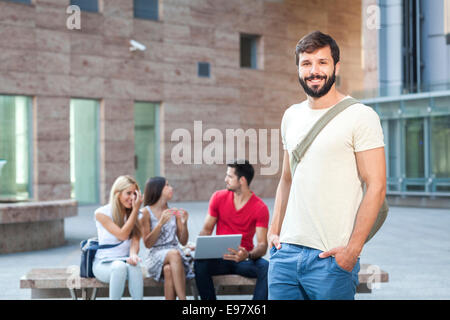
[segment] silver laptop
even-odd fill
[[[196,242],[196,248],[193,254],[195,259],[213,259],[222,258],[224,254],[229,254],[228,248],[232,248],[237,250],[241,243],[242,235],[240,234],[234,234],[232,235],[220,235],[202,236],[198,236]]]

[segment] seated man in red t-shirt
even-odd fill
[[[268,296],[267,279],[268,261],[262,258],[265,254],[268,246],[267,239],[267,233],[269,217],[269,211],[265,203],[249,189],[249,185],[254,175],[254,170],[251,164],[246,160],[244,164],[238,161],[228,165],[225,179],[227,190],[216,191],[212,196],[209,205],[209,211],[206,217],[204,225],[199,235],[211,235],[216,225],[216,235],[233,234],[242,234],[241,246],[237,250],[231,249],[229,254],[225,254],[222,259],[209,259],[195,260],[196,283],[202,300],[216,300],[212,276],[227,274],[236,274],[251,278],[258,278],[252,299],[259,300],[266,300]],[[257,246],[253,246],[253,238],[256,232]]]

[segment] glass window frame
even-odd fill
[[[27,99],[26,105],[26,109],[27,115],[26,114],[27,138],[28,141],[27,152],[28,163],[27,168],[27,177],[28,185],[26,189],[28,195],[24,197],[16,195],[11,197],[11,196],[0,196],[0,200],[15,201],[32,200],[34,197],[33,189],[34,183],[34,140],[33,142],[34,136],[33,107],[34,99],[33,97],[24,95],[8,95],[0,94],[0,97],[22,97]],[[5,168],[4,166],[0,172],[4,172]],[[14,121],[18,121],[15,118]]]

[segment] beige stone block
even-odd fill
[[[114,16],[105,16],[103,26],[103,33],[105,37],[129,37],[132,33],[133,28],[133,24],[132,20],[120,17]]]
[[[103,7],[102,14],[105,16],[119,17],[125,19],[129,19],[129,20],[133,19],[134,12],[133,9],[133,0],[109,0],[103,2]]]
[[[111,99],[107,98],[103,100],[103,103],[101,117],[102,120],[134,120],[134,101],[130,99]]]
[[[7,71],[0,73],[0,92],[6,92],[9,94],[13,94],[32,95],[37,94],[37,75],[33,73],[32,74],[28,73]]]
[[[215,43],[215,37],[216,37],[214,28],[203,26],[190,26],[190,41],[192,45],[195,45],[205,47],[213,47]]]
[[[182,76],[180,71],[178,69],[186,68],[185,65],[176,66],[171,64],[151,61],[144,59],[134,59],[130,65],[130,69],[129,71],[132,77],[137,80],[144,80],[148,81],[152,80],[157,81],[163,81],[172,77],[177,76]],[[167,74],[170,73],[170,75]]]
[[[0,20],[3,25],[12,25],[24,27],[30,27],[35,28],[35,21],[34,17],[35,13],[35,8],[31,6],[19,4],[14,3],[5,1],[0,1]]]
[[[68,119],[52,119],[48,120],[40,118],[36,122],[36,127],[35,131],[37,131],[37,137],[38,141],[45,140],[45,141],[62,140],[69,142],[70,134],[70,126],[69,128],[70,123]]]
[[[88,76],[69,76],[70,86],[70,95],[73,97],[80,97],[85,98],[100,99],[104,97],[105,87],[105,79],[100,77]]]
[[[185,44],[181,44],[173,42],[169,43],[164,43],[163,46],[165,52],[165,56],[164,61],[168,63],[178,64],[191,63],[196,63],[200,61],[217,61],[217,56],[219,56],[221,51],[217,52],[217,51],[211,48],[198,47]]]
[[[293,91],[281,90],[277,91],[268,89],[264,90],[264,97],[265,105],[283,108],[284,107],[286,108],[293,104],[298,103],[301,101],[305,100],[306,97],[302,88],[298,84],[298,89]]]
[[[173,24],[188,25],[192,23],[192,20],[190,12],[190,6],[186,4],[171,2],[173,3],[168,3],[165,1],[161,3],[161,17],[162,21],[166,24]]]
[[[47,162],[45,163],[37,163],[35,169],[35,183],[40,184],[70,184],[70,162]]]
[[[85,55],[102,56],[104,55],[104,51],[103,38],[100,34],[86,34],[79,32],[70,32],[69,35],[70,39],[67,43],[70,51],[72,55],[77,54]]]
[[[164,41],[168,43],[186,44],[189,45],[191,44],[191,40],[190,42],[191,36],[190,27],[185,25],[165,24],[163,26],[163,33]]]
[[[215,84],[219,86],[222,86],[239,88],[241,84],[241,70],[236,68],[229,68],[221,67],[214,65],[215,66],[211,66],[211,70],[212,74],[215,79]]]
[[[36,42],[35,29],[32,27],[22,27],[11,25],[0,24],[0,48],[8,48],[30,50],[34,50],[36,47]]]
[[[246,105],[242,104],[239,108],[239,115],[241,123],[241,125],[244,124],[252,126],[258,126],[264,123],[264,106],[262,105]]]
[[[52,29],[52,30],[67,31],[66,22],[69,16],[66,12],[65,8],[57,6],[46,6],[38,5],[36,7],[34,21],[35,19],[35,24],[37,28]]]
[[[143,56],[143,52],[140,51],[130,52],[129,47],[130,49],[130,36],[122,37],[124,36],[116,36],[116,34],[112,34],[109,36],[103,37],[103,45],[104,51],[102,56],[109,57],[121,58],[130,59],[135,56]]]
[[[238,32],[228,30],[224,30],[216,28],[214,31],[214,48],[218,49],[222,49],[239,51],[240,47],[240,37]]]
[[[3,48],[0,52],[0,70],[8,71],[27,72],[36,72],[36,56],[33,51],[31,55],[29,50],[17,50],[13,49]]]
[[[243,105],[260,106],[264,106],[265,101],[264,100],[264,88],[260,88],[258,87],[254,88],[250,87],[245,87],[247,88],[242,88],[240,91],[240,103],[245,104]]]
[[[37,74],[36,84],[37,92],[40,94],[45,95],[64,96],[68,96],[70,91],[70,79],[67,75],[49,74],[44,74],[40,73],[42,74]]]
[[[68,182],[64,184],[41,184],[37,185],[37,197],[39,201],[43,201],[59,199],[69,199],[71,196],[71,186]]]
[[[71,33],[76,33],[84,35],[87,34],[98,35],[102,35],[105,30],[105,23],[106,17],[100,13],[96,13],[84,11],[81,11],[80,19],[81,23],[80,24],[81,30],[72,30]]]
[[[70,55],[51,52],[38,51],[36,54],[36,71],[40,73],[48,73],[68,75],[70,71],[71,66],[71,62]]]
[[[126,141],[130,143],[134,143],[134,119],[132,120],[108,120],[104,121],[105,135],[105,140],[110,141]]]
[[[117,178],[118,177],[122,175],[130,175],[134,177],[135,175],[134,161],[112,162],[108,161],[104,163],[105,177],[105,181],[107,181],[110,186],[109,188],[111,187],[114,182]],[[108,193],[109,195],[109,191],[108,189]]]
[[[134,141],[121,141],[105,140],[104,143],[105,152],[104,157],[104,163],[111,162],[125,162],[134,163]],[[105,138],[108,139],[108,137]]]
[[[69,121],[70,113],[70,98],[61,97],[37,96],[36,101],[36,108],[34,112],[36,120],[40,123],[44,123],[49,120],[60,119]]]
[[[42,6],[61,7],[67,8],[70,4],[70,0],[33,0],[33,2],[36,6],[37,7]]]
[[[157,102],[164,101],[164,85],[161,81],[149,80],[137,79],[133,79],[133,89],[131,98],[136,101],[140,101]]]
[[[35,32],[36,49],[39,50],[60,53],[69,54],[74,47],[74,43],[71,44],[73,38],[71,37],[75,37],[76,33],[71,33],[57,30],[53,30],[37,28],[36,27]]]
[[[210,86],[202,85],[193,85],[188,87],[184,85],[180,84],[173,84],[171,85],[166,85],[164,88],[164,94],[166,97],[170,97],[170,100],[175,101],[186,101],[207,103],[218,104],[234,104],[238,103],[239,99],[239,90],[235,88],[221,87]]]
[[[91,77],[103,77],[108,76],[107,71],[111,65],[107,64],[108,60],[103,57],[99,56],[78,54],[72,54],[70,57],[70,74],[74,76]]]
[[[146,41],[163,42],[164,38],[164,32],[163,23],[159,21],[155,21],[142,19],[133,19],[133,29],[132,33],[133,39],[144,42]],[[153,46],[146,50],[147,51],[151,50]]]
[[[49,163],[56,162],[70,162],[70,152],[69,139],[61,139],[59,140],[39,140],[35,145],[38,151],[37,154],[38,160],[40,163],[51,162]]]

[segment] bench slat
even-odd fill
[[[27,274],[20,279],[20,288],[25,288],[32,289],[32,298],[40,298],[70,297],[69,288],[74,288],[78,296],[80,296],[79,291],[86,295],[85,290],[97,288],[98,292],[97,296],[108,296],[108,284],[100,281],[94,278],[83,278],[79,277],[79,267],[75,266],[67,268],[39,268],[30,270]],[[212,278],[218,295],[237,294],[252,294],[256,283],[256,279],[248,278],[237,275],[219,275]],[[372,291],[367,287],[368,283],[372,283],[389,282],[389,277],[388,273],[382,270],[377,265],[362,264],[358,275],[360,283],[356,292],[365,293],[369,293]],[[144,279],[144,296],[160,296],[164,295],[164,284],[148,277]],[[188,295],[188,292],[196,295],[191,288],[195,284],[195,280],[188,280],[186,288]]]

